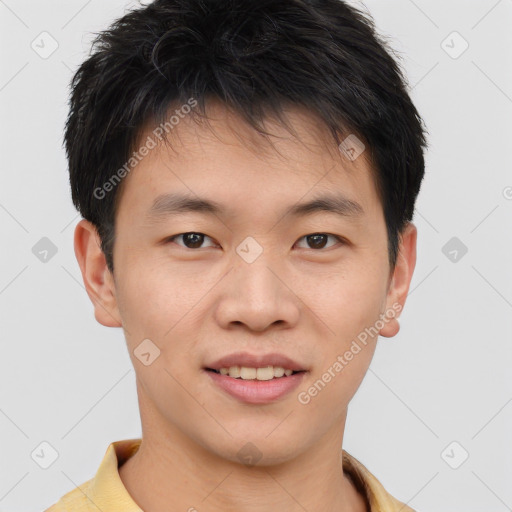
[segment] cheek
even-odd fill
[[[167,262],[156,259],[143,254],[132,253],[129,258],[122,259],[118,267],[122,278],[117,288],[117,297],[118,305],[124,326],[131,336],[135,333],[139,336],[163,338],[175,324],[194,307],[203,293],[197,273],[190,275],[183,266],[172,266]]]
[[[317,376],[320,380],[319,386],[325,385],[324,396],[341,403],[348,403],[360,384],[368,368],[374,353],[381,325],[379,321],[386,292],[386,277],[377,269],[367,268],[344,272],[341,277],[333,275],[330,279],[326,279],[308,303],[322,321],[318,325],[325,334],[320,339],[323,354],[321,358],[321,363],[317,369]]]
[[[200,368],[197,345],[201,341],[198,327],[205,318],[204,304],[201,300],[206,293],[205,286],[209,282],[207,278],[200,278],[197,272],[190,276],[187,272],[167,268],[163,265],[148,264],[146,259],[143,265],[132,265],[124,267],[123,279],[118,290],[118,305],[123,324],[127,344],[133,364],[140,367],[140,378],[149,386],[154,386],[154,392],[161,385],[154,372],[148,372],[149,368],[166,370],[184,382],[191,377],[186,373]],[[151,366],[142,368],[136,354],[147,352],[147,347],[159,354]],[[165,380],[170,378],[166,372],[160,376]],[[151,344],[143,340],[150,340],[156,347]]]
[[[370,265],[359,267],[355,265],[348,265],[339,272],[334,272],[315,279],[315,286],[312,287],[310,277],[304,284],[304,288],[301,296],[307,297],[306,304],[324,321],[329,337],[336,341],[339,349],[342,347],[338,344],[349,341],[367,327],[374,324],[378,320],[386,295],[386,288],[387,282],[384,270]]]

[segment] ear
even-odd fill
[[[380,331],[380,335],[386,337],[394,337],[399,331],[400,327],[398,318],[405,304],[409,288],[416,262],[417,229],[413,223],[409,222],[400,235],[399,251],[396,264],[388,290],[386,301],[386,311],[390,312],[395,311],[395,316],[389,315],[384,326]]]
[[[107,266],[105,256],[101,249],[100,238],[94,225],[83,218],[76,226],[74,234],[74,245],[75,255],[80,267],[84,284],[88,295],[94,306],[95,318],[101,324],[108,327],[121,327],[120,315],[118,309],[113,276]]]

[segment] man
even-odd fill
[[[73,200],[83,217],[75,228],[75,252],[98,323],[123,329],[136,376],[143,437],[111,443],[95,476],[60,499],[49,511],[267,511],[412,511],[407,505],[390,495],[371,472],[342,448],[348,406],[369,367],[378,338],[396,335],[416,261],[416,228],[411,221],[424,172],[425,129],[408,95],[400,69],[374,31],[371,20],[340,0],[158,0],[125,15],[97,38],[92,53],[75,74],[65,137]]]

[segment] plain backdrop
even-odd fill
[[[353,3],[371,12],[379,31],[401,55],[412,97],[430,132],[426,171],[414,221],[418,229],[418,262],[397,337],[380,339],[372,364],[350,407],[343,447],[367,466],[391,493],[420,512],[500,512],[512,509],[512,347],[512,141],[512,0],[371,0]],[[62,495],[93,476],[111,441],[141,436],[134,375],[121,331],[96,324],[73,252],[73,230],[79,218],[71,202],[62,138],[71,74],[88,53],[93,32],[101,30],[137,3],[122,0],[56,1],[0,0],[0,169],[0,227],[1,231],[0,274],[0,512],[40,511],[57,501]],[[49,251],[44,262],[37,249],[43,246]],[[46,453],[46,462],[37,459],[37,453]],[[42,55],[41,37],[48,55]]]

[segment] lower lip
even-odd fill
[[[291,375],[264,381],[254,380],[245,380],[240,378],[236,378],[203,369],[210,377],[217,386],[233,397],[250,404],[263,404],[271,402],[280,398],[289,393],[298,386],[304,377],[306,372],[299,372]]]

